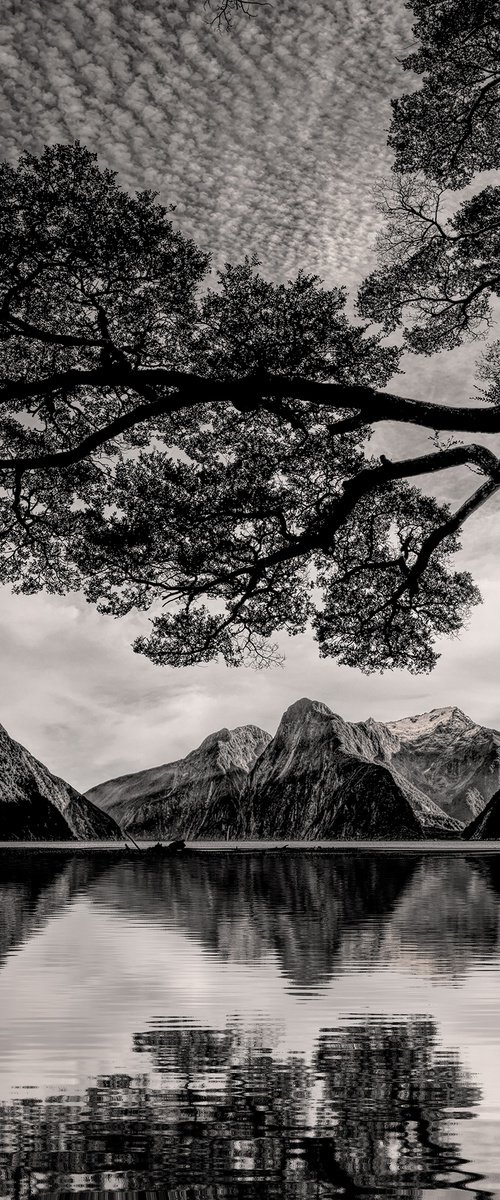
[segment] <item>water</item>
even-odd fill
[[[11,850],[0,854],[0,1198],[81,1194],[189,1200],[246,1200],[252,1198],[377,1197],[422,1200],[435,1196],[500,1197],[500,853],[430,851],[414,847],[404,851],[213,853],[162,861],[114,852]]]

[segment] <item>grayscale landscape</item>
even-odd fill
[[[0,33],[0,725],[0,1200],[133,1200],[458,1200],[500,1200],[500,629],[499,506],[500,484],[500,0],[21,0],[4,0]]]

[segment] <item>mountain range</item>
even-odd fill
[[[233,730],[223,729],[207,737],[199,747],[180,760],[108,781],[89,790],[85,796],[106,812],[111,813],[122,828],[141,838],[223,838],[227,829],[239,829],[242,823],[241,802],[251,769],[271,740],[271,736],[256,726],[248,725]]]
[[[469,828],[490,801],[491,810],[500,812],[500,732],[477,725],[456,707],[440,708],[424,714],[386,723],[373,721],[349,723],[321,702],[301,699],[286,710],[274,737],[252,725],[214,733],[184,759],[103,783],[86,792],[87,798],[113,816],[123,829],[138,837],[329,839],[412,839],[469,836]]]
[[[119,839],[122,832],[141,839],[170,839],[411,840],[464,837],[474,840],[500,837],[500,732],[476,724],[455,706],[389,722],[347,722],[321,702],[302,698],[286,710],[274,737],[253,724],[214,732],[185,758],[103,782],[82,795],[47,769],[0,726],[0,840]]]

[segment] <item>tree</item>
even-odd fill
[[[500,13],[497,0],[470,0],[466,5],[459,0],[435,0],[431,5],[424,0],[413,0],[406,5],[413,10],[416,20],[413,30],[420,45],[403,60],[403,68],[424,76],[421,88],[393,102],[393,122],[388,141],[395,152],[395,169],[405,175],[419,170],[442,186],[456,189],[470,183],[476,173],[500,167]]]
[[[424,0],[411,0],[417,20],[413,30],[421,45],[403,61],[404,68],[423,74],[423,87],[393,102],[393,121],[388,141],[395,152],[395,181],[381,205],[389,221],[380,240],[380,268],[365,281],[360,294],[360,313],[381,322],[386,332],[403,324],[407,346],[420,354],[454,348],[465,338],[477,338],[493,324],[490,297],[498,295],[500,282],[500,256],[498,233],[500,218],[500,187],[490,182],[480,191],[474,183],[477,174],[500,166],[500,12],[495,0],[476,0],[465,6],[458,0],[442,0],[429,6]],[[497,352],[488,352],[484,374],[492,386],[485,398],[497,404]],[[469,193],[457,203],[454,193],[470,184]]]
[[[224,26],[228,27],[231,24],[234,14],[240,12],[247,16],[253,15],[257,7],[268,7],[268,0],[220,0],[216,0],[214,8],[212,0],[204,0],[206,9],[207,8],[214,13],[212,23],[217,23],[219,28]]]
[[[374,423],[389,419],[436,429],[490,432],[500,429],[500,409],[456,408],[404,399],[381,388],[397,369],[399,350],[382,345],[382,335],[346,320],[344,293],[302,273],[287,285],[267,283],[253,260],[223,268],[216,289],[202,288],[209,258],[173,228],[171,213],[148,191],[130,197],[83,146],[49,147],[40,158],[24,154],[17,167],[2,165],[0,320],[2,386],[1,517],[3,532],[0,578],[22,591],[80,589],[103,611],[120,615],[135,607],[153,613],[152,633],[134,646],[155,661],[181,665],[222,655],[228,663],[271,661],[277,654],[271,637],[280,629],[294,634],[312,624],[322,653],[367,671],[397,666],[429,671],[436,659],[434,636],[458,631],[479,595],[468,573],[452,570],[460,525],[500,487],[500,466],[494,454],[481,445],[451,446],[398,462],[369,455],[366,438]],[[410,478],[467,463],[486,477],[454,514],[408,482]]]
[[[249,1200],[274,1200],[278,1194],[305,1200],[312,1195],[397,1195],[402,1200],[416,1200],[449,1182],[464,1191],[477,1180],[458,1143],[456,1122],[472,1116],[482,1096],[455,1052],[442,1050],[433,1020],[416,1016],[409,1020],[363,1020],[320,1031],[310,1064],[302,1053],[290,1050],[276,1054],[267,1044],[269,1029],[233,1022],[220,1030],[158,1021],[158,1028],[134,1034],[133,1045],[142,1073],[103,1075],[92,1080],[81,1097],[65,1092],[43,1098],[21,1094],[0,1105],[0,1132],[3,1148],[3,1177],[11,1195],[27,1195],[33,1178],[50,1193],[70,1192],[78,1175],[95,1191],[152,1192],[201,1198],[237,1195]]]

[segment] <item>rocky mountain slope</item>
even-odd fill
[[[429,713],[392,722],[383,727],[387,760],[401,775],[410,780],[453,817],[466,824],[479,814],[500,786],[500,732],[478,725],[456,707],[434,709]]]
[[[413,839],[456,835],[462,827],[393,767],[391,757],[398,745],[396,738],[374,722],[349,724],[320,702],[302,699],[291,706],[285,713],[275,736],[258,759],[251,773],[240,807],[246,818],[242,834],[248,837],[311,839]]]
[[[115,821],[64,781],[54,775],[19,743],[10,737],[4,728],[0,725],[0,840],[40,840],[111,839],[119,838],[121,833]]]
[[[86,794],[88,799],[101,807],[134,836],[145,838],[221,838],[234,835],[241,826],[240,800],[251,768],[270,740],[270,735],[256,726],[250,725],[230,730],[222,729],[206,738],[199,747],[183,759],[106,782],[91,789]]]
[[[493,840],[500,839],[500,788],[491,798],[487,805],[463,831],[462,837],[467,840]]]
[[[372,722],[349,724],[321,703],[302,699],[288,709],[274,738],[252,725],[213,734],[185,759],[106,782],[88,791],[87,797],[113,815],[123,828],[139,838],[232,838],[337,839],[415,839],[459,835],[462,826],[439,808],[428,795],[394,767],[391,760],[400,748],[400,739],[383,725]]]
[[[408,838],[453,836],[480,814],[500,785],[500,732],[478,725],[454,706],[387,723],[372,720],[350,724],[321,703],[303,699],[286,710],[274,739],[253,725],[213,734],[183,760],[116,779],[91,789],[86,796],[112,815],[135,836],[164,839],[179,836],[190,838],[252,837],[265,838]]]

